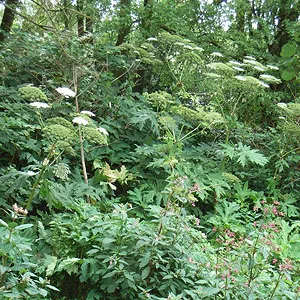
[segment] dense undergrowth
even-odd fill
[[[97,40],[92,44],[80,44],[74,36],[15,34],[1,50],[0,103],[0,203],[1,207],[0,240],[0,299],[296,299],[300,298],[299,255],[300,251],[299,220],[299,132],[300,100],[282,88],[277,90],[280,74],[272,60],[262,62],[252,56],[236,57],[214,52],[181,37],[165,32],[142,43],[124,44],[118,47],[108,46]],[[144,81],[137,84],[141,75]]]

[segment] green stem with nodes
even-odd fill
[[[85,158],[84,151],[83,138],[80,124],[79,126],[79,136],[80,144],[81,160],[82,166],[84,178],[84,181],[87,185],[88,183],[88,178],[86,169]]]
[[[55,148],[55,144],[53,144],[46,159],[45,159],[40,172],[32,188],[32,190],[28,198],[27,204],[25,208],[26,208],[28,211],[30,207],[32,202],[37,188],[41,180],[43,175],[46,170],[46,168],[50,159],[53,154],[54,148]],[[22,223],[24,223],[25,219],[24,218]]]
[[[84,178],[84,181],[87,185],[88,183],[88,179],[85,161],[84,149],[82,132],[81,127],[79,124],[79,132],[78,130],[79,136],[80,147],[81,161]],[[75,97],[76,112],[79,113],[79,109],[78,92],[78,84],[77,79],[78,77],[77,70],[76,66],[73,66],[73,73],[74,91],[76,96]],[[89,199],[88,197],[88,201],[89,203]]]
[[[250,262],[249,261],[250,267],[250,273],[248,283],[249,291],[248,296],[250,295],[251,291],[251,286],[250,286],[252,282],[255,278],[254,273],[253,275],[254,261],[257,248],[256,250],[256,248],[260,238],[260,233],[259,233],[255,242],[253,246],[253,249],[249,256]]]
[[[279,275],[274,288],[269,299],[269,300],[273,299],[274,296],[279,284],[280,280],[281,279],[283,275],[281,274],[279,274]]]

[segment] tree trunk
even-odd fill
[[[84,24],[83,7],[83,1],[85,0],[77,0],[77,25],[78,37],[82,37],[83,36],[85,31],[84,28]]]
[[[131,0],[120,0],[119,6],[120,5],[119,13],[120,23],[121,23],[120,26],[118,33],[116,45],[117,46],[121,45],[124,41],[126,37],[130,32],[132,20],[131,17]]]
[[[63,14],[64,12],[63,18],[64,22],[65,30],[69,30],[70,29],[69,26],[69,19],[68,12],[69,4],[70,6],[69,0],[64,0],[63,3]]]
[[[17,0],[7,0],[5,4],[5,8],[1,24],[0,29],[0,42],[4,40],[10,32],[14,21],[15,15],[14,9],[15,10],[17,6],[17,4],[20,2]]]
[[[153,0],[144,0],[144,15],[143,15],[141,24],[142,32],[143,36],[146,38],[150,37],[152,35],[150,31],[152,19],[153,11]]]

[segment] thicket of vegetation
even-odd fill
[[[281,0],[222,1],[166,0],[74,1],[66,0],[2,0],[0,43],[0,299],[252,299],[300,299],[300,237],[299,233],[300,157],[300,104],[299,91],[300,50],[299,0]]]

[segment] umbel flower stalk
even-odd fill
[[[87,185],[88,183],[88,179],[85,161],[85,158],[83,140],[81,126],[80,122],[77,122],[79,127],[79,134],[80,150],[82,167],[84,179],[84,181]],[[75,66],[73,68],[73,72],[74,90],[75,96],[76,112],[79,113],[79,106],[78,95],[77,74],[77,70]],[[85,124],[84,124],[82,125],[87,125]],[[74,120],[73,121],[74,123]]]

